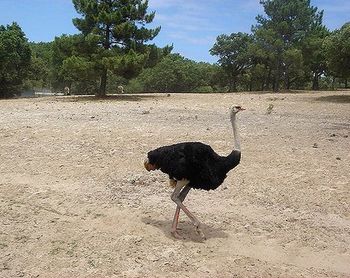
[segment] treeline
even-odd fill
[[[348,80],[350,76],[350,23],[346,23],[338,30],[331,32],[323,24],[323,12],[311,6],[309,0],[270,0],[260,1],[266,14],[257,16],[251,33],[236,33],[219,35],[209,53],[219,58],[216,64],[197,62],[185,58],[178,54],[171,54],[173,47],[169,45],[161,48],[149,43],[160,31],[160,26],[150,30],[145,26],[153,21],[155,13],[147,13],[148,1],[136,0],[115,1],[105,0],[73,0],[74,6],[81,17],[73,19],[74,24],[81,33],[76,35],[63,35],[48,43],[30,43],[17,23],[0,27],[0,97],[10,97],[24,90],[31,90],[35,88],[49,88],[56,92],[68,86],[73,94],[92,94],[103,96],[108,93],[115,93],[121,84],[126,92],[222,92],[248,90],[260,91],[267,90],[277,91],[287,89],[333,89],[337,87],[348,87]]]
[[[318,11],[317,7],[312,7],[309,0],[265,0],[259,2],[264,6],[265,15],[256,16],[257,23],[252,28],[252,34],[240,33],[234,33],[230,35],[219,35],[210,53],[219,57],[218,62],[224,70],[229,80],[228,86],[230,91],[241,90],[272,90],[277,92],[281,89],[312,89],[317,90],[321,88],[329,89],[339,85],[347,88],[347,81],[350,76],[350,23],[346,23],[341,29],[330,32],[322,23],[323,11]]]

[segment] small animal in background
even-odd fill
[[[159,170],[169,175],[170,185],[175,188],[171,198],[177,205],[172,224],[171,233],[176,238],[182,238],[177,230],[180,208],[187,215],[195,227],[196,231],[204,241],[205,237],[203,232],[199,220],[182,204],[191,188],[206,190],[213,190],[219,187],[223,182],[226,177],[228,172],[234,168],[240,163],[241,157],[240,139],[236,122],[236,116],[238,112],[246,110],[240,106],[233,106],[230,110],[230,118],[232,126],[234,138],[234,150],[227,156],[221,156],[214,151],[210,146],[199,142],[187,142],[164,146],[148,152],[147,157],[144,162],[144,166],[149,171],[160,169]]]
[[[67,85],[65,88],[64,86],[64,95],[70,95],[70,89]]]
[[[267,109],[267,113],[268,115],[271,114],[274,107],[274,105],[273,104],[269,104],[269,105]]]
[[[117,93],[119,94],[123,94],[124,92],[124,87],[120,85],[120,86],[117,87]]]

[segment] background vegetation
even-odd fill
[[[262,91],[267,90],[275,91],[295,89],[334,89],[338,87],[347,87],[350,76],[350,23],[346,23],[338,30],[330,31],[323,24],[323,12],[311,6],[309,0],[261,0],[265,14],[257,16],[250,34],[244,33],[220,34],[209,52],[218,58],[217,64],[212,64],[192,61],[178,54],[172,54],[172,45],[160,48],[153,44],[148,44],[160,31],[160,26],[149,30],[145,27],[154,20],[155,13],[147,13],[148,2],[140,0],[73,0],[74,5],[81,18],[72,19],[74,24],[81,33],[77,35],[64,35],[55,38],[54,42],[42,43],[28,42],[19,25],[15,23],[5,26],[0,26],[0,98],[10,97],[24,90],[47,88],[57,92],[68,86],[73,94],[94,94],[101,97],[109,93],[115,93],[121,84],[126,92],[222,92],[246,90]]]

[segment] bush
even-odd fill
[[[135,93],[144,92],[144,87],[141,81],[137,79],[132,79],[125,87],[124,85],[125,92],[130,93]]]
[[[214,91],[214,89],[210,86],[200,86],[193,90],[193,92],[204,93],[213,93]]]
[[[29,44],[23,32],[17,23],[5,26],[1,25],[0,26],[0,98],[4,98],[11,97],[15,94],[19,94],[23,87],[23,82],[28,75],[31,63],[31,52]]]

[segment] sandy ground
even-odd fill
[[[350,92],[297,93],[295,94],[229,94],[209,95],[187,94],[127,96],[104,100],[68,97],[4,100],[0,101],[0,277],[245,277],[350,277]],[[174,240],[169,232],[176,205],[170,200],[171,190],[166,176],[158,171],[150,173],[143,168],[143,161],[147,152],[156,147],[182,141],[200,141],[210,144],[219,154],[229,154],[233,145],[232,132],[227,109],[234,104],[240,104],[248,109],[238,115],[241,135],[243,157],[240,165],[229,174],[223,185],[214,191],[191,191],[185,203],[202,222],[208,239],[202,243],[185,215],[181,213],[179,225],[185,240]]]

